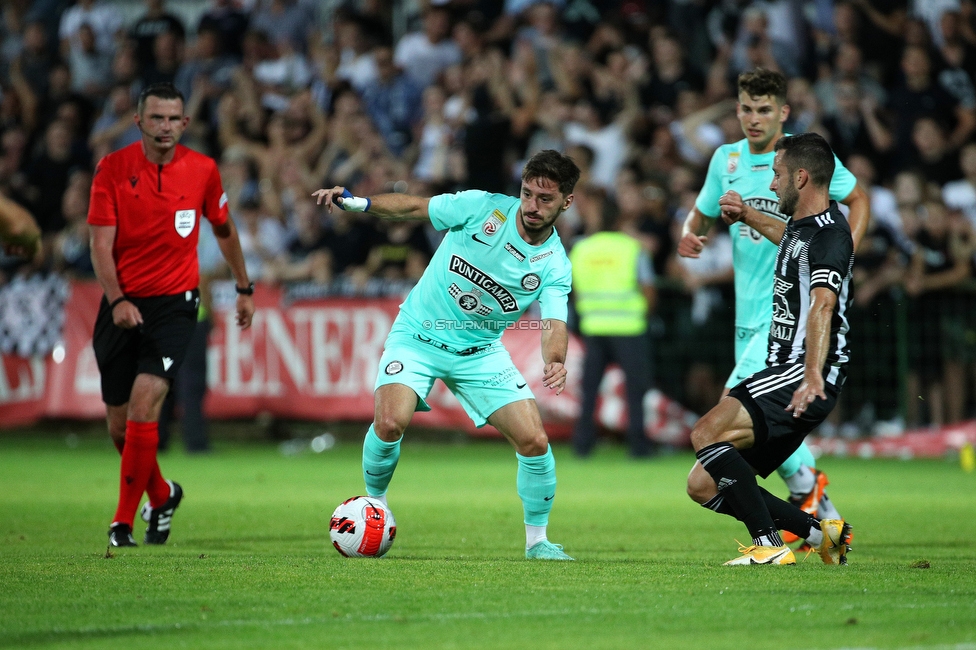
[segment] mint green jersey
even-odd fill
[[[745,203],[763,213],[786,222],[787,217],[778,212],[778,198],[769,188],[773,178],[772,168],[775,152],[757,155],[750,152],[748,140],[744,139],[736,143],[723,145],[716,150],[711,159],[704,185],[696,200],[696,207],[703,215],[713,218],[720,216],[719,198],[730,189],[741,195]],[[735,223],[730,228],[733,245],[733,259],[735,282],[736,327],[768,331],[772,317],[772,299],[774,283],[774,269],[777,246],[745,224]],[[856,185],[856,179],[835,156],[835,169],[829,188],[830,198],[839,202],[847,198]]]
[[[571,265],[556,231],[541,245],[531,246],[518,234],[516,221],[520,203],[518,198],[473,190],[431,197],[428,212],[435,229],[448,231],[418,283],[410,292],[402,305],[391,332],[428,338],[459,351],[495,343],[535,300],[540,302],[541,318],[566,321],[571,280]]]

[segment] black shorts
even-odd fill
[[[804,364],[800,363],[768,367],[748,377],[730,390],[729,395],[739,400],[751,415],[755,441],[753,447],[739,450],[743,458],[764,478],[773,472],[796,451],[807,434],[823,422],[835,406],[840,389],[826,382],[825,386],[826,400],[816,398],[799,418],[795,418],[792,411],[785,410],[803,379]]]
[[[123,329],[114,324],[107,300],[103,295],[94,329],[93,346],[100,374],[103,401],[112,407],[128,403],[136,375],[143,373],[155,375],[173,380],[183,360],[197,321],[199,292],[195,289],[175,295],[129,299],[141,312],[143,325],[130,329]]]

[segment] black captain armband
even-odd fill
[[[238,295],[244,295],[249,296],[253,295],[255,286],[253,282],[248,285],[248,287],[243,288],[235,285],[235,289]]]

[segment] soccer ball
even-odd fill
[[[333,545],[340,554],[346,557],[381,557],[392,547],[396,532],[396,522],[391,510],[377,499],[364,496],[357,496],[346,500],[334,510],[330,524],[330,537]]]

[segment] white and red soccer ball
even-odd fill
[[[392,547],[396,533],[396,522],[391,510],[377,499],[364,496],[357,496],[346,500],[336,508],[332,515],[330,525],[330,537],[333,545],[342,556],[349,557],[381,557]]]

